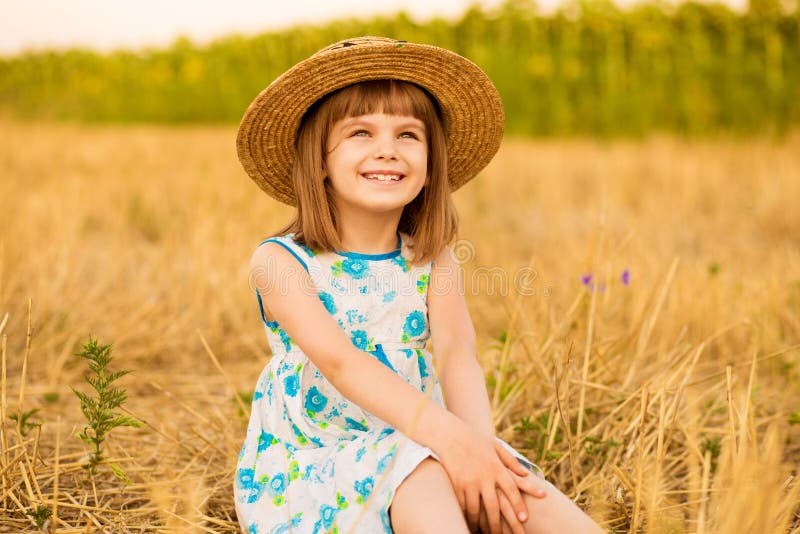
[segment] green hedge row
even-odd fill
[[[368,20],[346,20],[324,25],[302,27],[250,37],[232,36],[201,47],[181,38],[168,49],[101,53],[84,50],[38,52],[0,59],[0,111],[24,118],[73,119],[96,122],[237,122],[251,99],[276,76],[301,59],[332,42],[357,35],[379,35],[442,46],[469,57],[487,72],[501,93],[506,108],[508,132],[538,136],[561,135],[635,136],[656,130],[697,136],[722,131],[733,133],[782,133],[800,124],[800,12],[787,13],[773,0],[753,0],[746,13],[738,13],[721,4],[685,3],[672,7],[651,2],[623,10],[604,0],[575,0],[551,15],[540,15],[531,1],[511,0],[489,12],[473,7],[457,21],[435,19],[419,25],[404,14]]]

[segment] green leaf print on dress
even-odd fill
[[[430,278],[428,274],[422,274],[417,281],[417,292],[424,295],[427,290],[429,283]]]

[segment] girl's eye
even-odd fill
[[[362,130],[357,130],[352,133],[351,135],[353,136],[357,136],[368,135],[368,133],[366,130],[360,129]]]
[[[414,132],[408,131],[403,133],[399,135],[402,137],[414,139],[418,139],[418,136]]]

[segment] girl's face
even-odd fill
[[[354,210],[378,213],[399,212],[418,195],[427,179],[427,165],[428,143],[424,123],[415,117],[375,113],[353,117],[347,117],[333,124],[327,142],[325,169],[334,191],[334,199],[340,212],[345,214]]]

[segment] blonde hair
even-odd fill
[[[421,264],[432,260],[445,245],[453,241],[458,231],[458,218],[450,193],[446,137],[440,110],[436,101],[425,89],[412,83],[398,80],[381,79],[356,83],[328,94],[309,108],[303,117],[295,141],[297,156],[293,162],[292,179],[297,201],[297,214],[290,223],[272,235],[277,236],[293,232],[295,240],[311,249],[319,251],[342,250],[330,182],[323,171],[328,135],[333,124],[344,118],[380,112],[388,114],[413,116],[424,123],[428,142],[428,182],[415,199],[405,206],[397,229],[411,236],[412,264]]]

